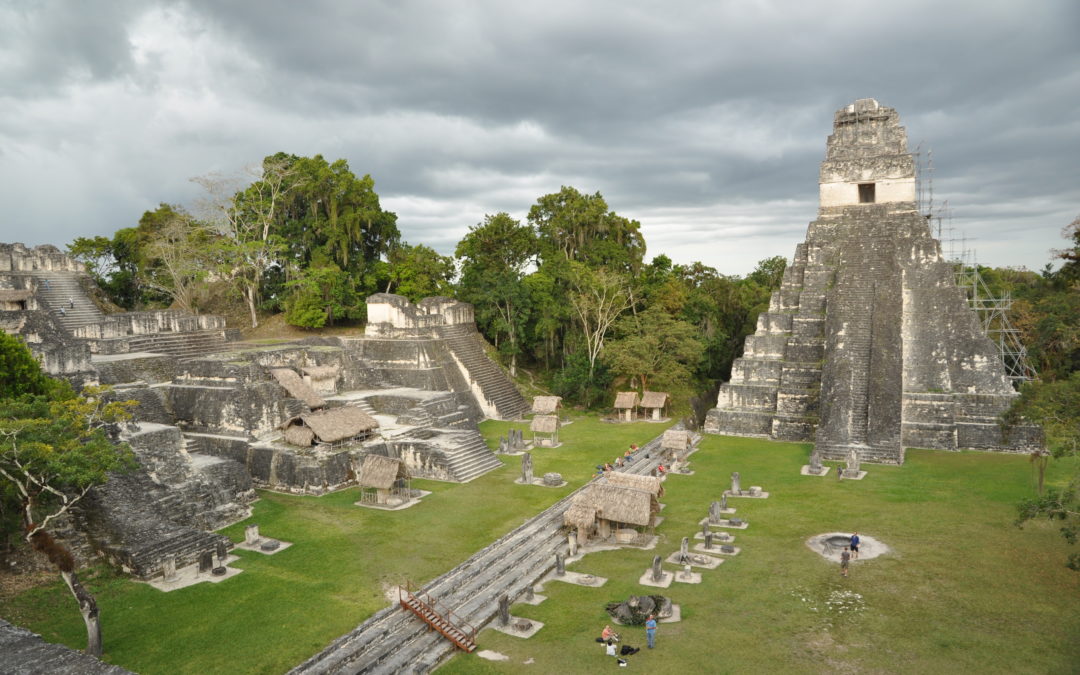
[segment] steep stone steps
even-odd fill
[[[456,432],[463,440],[456,444],[454,450],[446,452],[448,468],[451,474],[458,480],[462,482],[467,482],[487,472],[502,466],[502,462],[491,452],[479,432],[474,430]]]
[[[37,289],[36,296],[40,304],[54,314],[65,328],[70,330],[104,320],[105,316],[92,300],[87,296],[80,282],[80,276],[86,276],[81,273],[66,271],[36,271],[31,273],[37,281]]]
[[[513,384],[502,370],[487,357],[477,340],[477,333],[471,327],[463,325],[452,325],[438,328],[439,335],[444,339],[454,355],[466,369],[469,378],[478,384],[483,394],[494,406],[500,418],[507,419],[517,419],[529,411],[529,406]]]

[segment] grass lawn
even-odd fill
[[[660,626],[657,649],[630,656],[630,667],[659,673],[740,672],[1071,673],[1080,665],[1080,575],[1063,567],[1068,548],[1054,527],[1041,523],[1013,528],[1014,503],[1031,490],[1030,467],[1025,456],[909,450],[905,467],[866,466],[870,474],[860,482],[799,476],[810,446],[708,436],[692,459],[693,476],[670,476],[657,551],[614,551],[590,555],[570,568],[610,578],[601,589],[549,582],[540,606],[514,605],[512,612],[547,624],[535,637],[524,641],[485,629],[478,644],[511,657],[505,662],[486,661],[475,655],[457,655],[440,673],[586,673],[616,666],[593,640],[607,621],[604,604],[649,591],[635,583],[656,553],[667,556],[690,534],[738,469],[744,486],[760,485],[772,494],[768,500],[729,499],[751,526],[733,533],[743,553],[704,575],[701,586],[675,584],[666,592],[682,609],[683,622]],[[651,424],[613,425],[582,417],[560,432],[564,447],[534,453],[534,472],[560,471],[571,485],[558,489],[516,486],[519,458],[504,458],[504,467],[465,485],[423,481],[413,483],[434,493],[409,510],[387,513],[355,507],[357,489],[315,498],[263,493],[252,519],[266,535],[296,543],[273,557],[240,551],[242,574],[219,584],[203,584],[166,594],[103,571],[88,581],[101,606],[107,660],[141,673],[280,673],[299,663],[385,605],[384,587],[407,579],[420,584],[442,573],[586,481],[595,465],[659,434],[664,427]],[[59,582],[2,600],[0,615],[49,639],[81,649],[86,637],[74,602]],[[853,564],[849,580],[803,544],[810,535],[832,531],[858,530],[894,548],[892,555]],[[526,428],[524,423],[485,422],[481,427],[492,448],[509,427]],[[1071,464],[1052,462],[1049,481],[1062,482]],[[643,629],[626,628],[623,641],[644,647]],[[243,537],[243,522],[223,531],[238,541]]]
[[[356,507],[357,488],[315,498],[262,492],[251,519],[221,531],[241,542],[245,523],[259,523],[262,534],[295,543],[293,547],[272,556],[237,550],[240,560],[232,565],[246,572],[218,584],[205,583],[165,594],[104,569],[86,575],[84,581],[97,598],[101,611],[106,660],[146,675],[186,673],[281,673],[304,660],[387,604],[383,590],[401,582],[423,583],[441,574],[589,480],[595,464],[611,460],[632,442],[643,443],[663,431],[655,424],[612,425],[585,417],[562,429],[563,447],[534,452],[535,475],[560,471],[570,484],[557,490],[514,485],[520,471],[520,458],[504,457],[504,466],[465,485],[423,480],[414,480],[414,487],[432,491],[420,504],[404,511],[386,512]],[[0,617],[41,634],[45,639],[81,649],[85,646],[85,630],[75,602],[60,581],[10,598],[0,598]],[[511,426],[527,430],[527,423],[485,422],[481,427],[492,448]]]
[[[512,613],[546,623],[544,628],[528,641],[485,630],[478,644],[511,657],[502,663],[460,653],[441,673],[590,672],[616,667],[594,640],[607,620],[604,603],[652,591],[635,583],[657,553],[665,556],[678,549],[679,540],[696,532],[711,500],[719,499],[732,471],[740,470],[743,486],[760,485],[772,494],[767,500],[729,499],[729,505],[751,523],[748,529],[732,531],[743,553],[704,573],[702,585],[673,584],[665,593],[681,606],[683,622],[659,626],[657,649],[629,657],[631,668],[654,673],[815,673],[819,672],[942,673],[1080,673],[1080,575],[1063,567],[1068,547],[1054,528],[1044,524],[1013,528],[1014,503],[1030,491],[1031,475],[1026,456],[910,450],[905,467],[866,466],[870,474],[860,482],[800,476],[810,446],[708,436],[691,460],[696,474],[667,479],[662,540],[656,551],[614,551],[590,555],[569,568],[610,578],[599,590],[550,581],[542,593],[549,598],[539,606],[514,605]],[[805,539],[820,532],[856,530],[892,547],[892,555],[853,563],[850,579],[841,579],[838,569],[805,546]],[[642,628],[623,628],[624,643],[645,647]],[[1070,464],[1056,463],[1052,480],[1063,481]]]

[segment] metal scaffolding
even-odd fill
[[[1023,382],[1037,378],[1037,372],[1030,362],[1026,348],[1020,340],[1020,331],[1012,326],[1008,316],[1012,303],[1011,294],[994,295],[985,283],[974,260],[974,251],[968,249],[966,237],[955,237],[948,200],[935,205],[933,187],[933,150],[927,149],[923,161],[922,142],[916,147],[916,176],[917,208],[926,220],[941,247],[942,243],[948,243],[947,252],[942,251],[944,258],[955,266],[956,285],[965,293],[969,306],[976,314],[984,332],[996,346],[1007,375],[1017,387]],[[957,241],[961,245],[957,251]]]

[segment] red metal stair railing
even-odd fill
[[[435,598],[420,591],[414,594],[408,582],[405,587],[399,586],[399,603],[403,609],[410,611],[461,649],[467,652],[473,652],[476,648],[476,629]]]

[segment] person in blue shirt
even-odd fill
[[[655,646],[655,638],[657,627],[657,623],[654,615],[649,615],[649,616],[645,624],[648,648],[653,649]]]
[[[858,532],[854,532],[850,538],[850,547],[853,559],[858,559],[859,555],[860,538]]]

